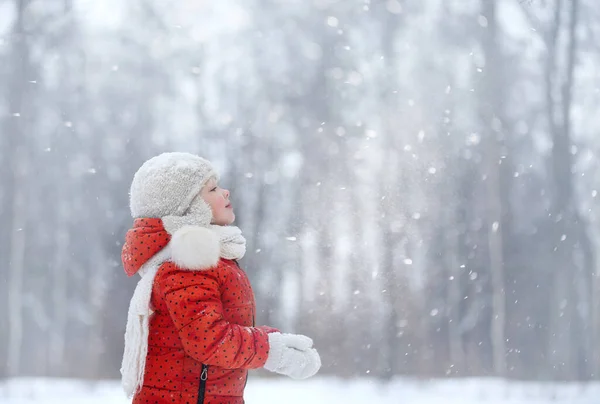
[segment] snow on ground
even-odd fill
[[[345,380],[333,378],[317,378],[305,381],[294,381],[287,379],[260,379],[255,377],[250,379],[246,391],[246,404],[253,404],[388,404],[523,404],[600,404],[600,384],[569,384],[510,382],[492,379],[427,380],[399,379],[387,384],[371,379]],[[62,379],[35,379],[19,378],[0,383],[0,404],[128,404],[117,381],[96,382]]]

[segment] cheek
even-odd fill
[[[211,193],[205,200],[210,206],[214,208],[214,207],[218,206],[218,198],[216,198],[214,194]]]
[[[212,198],[209,204],[214,212],[216,213],[216,212],[224,210],[227,203],[221,198]]]

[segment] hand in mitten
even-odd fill
[[[316,349],[312,348],[313,343],[312,339],[303,335],[291,334],[282,334],[277,332],[268,334],[270,348],[267,360],[264,366],[267,370],[289,376],[294,379],[304,379],[312,376],[317,373],[321,365],[320,357]]]

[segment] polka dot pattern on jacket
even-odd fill
[[[222,259],[216,268],[196,271],[183,270],[170,262],[164,263],[159,270],[154,281],[151,302],[154,312],[150,322],[148,350],[143,388],[133,399],[133,404],[150,403],[197,403],[201,389],[204,394],[203,404],[242,404],[248,369],[259,368],[266,362],[268,351],[268,332],[277,331],[268,327],[255,327],[255,299],[247,276],[235,261]],[[207,375],[205,383],[201,387],[201,377],[204,367]]]

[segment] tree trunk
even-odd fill
[[[17,182],[15,193],[13,199],[13,225],[11,231],[10,267],[9,289],[8,293],[9,301],[9,320],[8,363],[9,375],[16,376],[20,375],[22,341],[23,335],[23,305],[22,300],[24,292],[23,284],[26,235],[26,214],[25,209],[27,197],[26,193],[27,179],[29,167],[27,156],[24,146],[20,146],[15,152],[16,160],[14,171]]]
[[[553,141],[552,156],[552,165],[554,180],[554,196],[552,206],[552,217],[555,224],[553,236],[555,261],[557,265],[553,268],[552,281],[553,293],[551,299],[548,357],[556,378],[561,380],[575,377],[580,371],[581,363],[587,360],[575,352],[575,346],[579,344],[581,320],[577,312],[578,303],[575,295],[574,282],[578,276],[577,264],[573,255],[578,243],[577,239],[579,235],[576,228],[581,223],[575,223],[578,216],[573,197],[574,192],[572,175],[571,132],[570,114],[572,102],[572,91],[574,76],[575,55],[577,47],[576,34],[579,0],[570,1],[570,17],[568,34],[567,65],[564,79],[560,81],[558,42],[561,24],[562,0],[556,0],[554,24],[547,37],[548,57],[545,73],[547,112]],[[554,95],[559,85],[561,95],[560,108],[556,109]]]
[[[450,358],[452,369],[452,374],[460,376],[465,369],[465,352],[463,340],[463,333],[460,326],[461,320],[461,307],[463,299],[462,276],[462,270],[458,258],[458,247],[457,242],[459,236],[457,231],[451,230],[446,232],[445,260],[443,264],[448,268],[449,279],[447,288],[448,330]],[[444,223],[444,225],[452,229],[455,227],[456,221],[454,215],[448,215]]]
[[[14,61],[9,88],[9,111],[13,116],[7,116],[7,124],[9,159],[7,166],[12,172],[12,180],[8,185],[13,191],[7,196],[12,197],[9,241],[10,245],[9,254],[8,315],[9,330],[7,346],[8,350],[7,359],[8,375],[15,376],[19,375],[21,364],[21,353],[23,333],[23,310],[22,306],[24,266],[26,235],[26,213],[29,164],[24,124],[33,112],[31,109],[25,111],[26,91],[27,76],[31,71],[29,49],[24,30],[24,24],[26,0],[16,1],[17,16],[13,30],[12,59]]]
[[[67,318],[68,307],[67,300],[67,265],[66,258],[68,255],[68,247],[70,243],[70,237],[65,225],[67,222],[66,216],[61,213],[67,209],[64,205],[64,201],[59,203],[57,215],[59,220],[57,224],[56,233],[56,245],[52,262],[52,304],[53,310],[52,331],[49,337],[49,364],[52,374],[63,375],[64,360]]]
[[[592,333],[591,335],[593,355],[592,372],[592,378],[596,380],[600,380],[600,344],[597,342],[600,341],[600,262],[598,262],[598,254],[590,254],[594,268],[592,279],[590,284],[592,300],[590,313],[592,325]],[[589,245],[589,251],[593,251],[591,242]]]
[[[499,98],[499,53],[497,41],[496,1],[482,0],[482,14],[487,20],[487,28],[483,28],[484,32],[482,43],[486,64],[484,68],[481,97],[481,112],[484,143],[485,167],[488,209],[487,215],[489,260],[491,276],[492,298],[492,316],[490,333],[493,353],[493,366],[495,374],[501,377],[506,375],[506,349],[505,330],[506,314],[503,245],[502,206],[500,183],[500,166],[499,140],[501,127],[500,116],[501,102]]]
[[[67,290],[67,284],[69,264],[67,260],[70,245],[72,241],[70,235],[72,206],[70,198],[66,200],[61,196],[69,194],[66,182],[58,182],[56,186],[55,195],[54,229],[55,233],[51,271],[49,277],[52,283],[51,293],[52,311],[52,319],[51,332],[48,339],[48,361],[51,374],[59,376],[66,376],[65,357],[65,350],[67,342],[68,295]],[[61,114],[69,119],[73,116],[77,103],[73,98],[72,90],[73,70],[70,64],[71,58],[75,53],[72,48],[74,24],[72,18],[72,0],[65,0],[63,13],[61,17],[70,21],[63,30],[63,45],[67,50],[61,60],[60,68],[61,80],[69,90],[61,100]],[[65,133],[60,131],[53,140],[52,144],[64,145],[66,150],[68,143],[64,141]],[[57,179],[62,167],[55,170]]]
[[[385,65],[385,69],[380,89],[381,93],[380,97],[383,107],[381,116],[383,143],[382,167],[386,168],[379,177],[380,186],[377,194],[380,199],[377,214],[379,215],[378,226],[381,232],[381,259],[380,263],[384,292],[381,297],[385,304],[387,316],[384,327],[385,333],[382,343],[383,366],[381,366],[380,375],[389,380],[400,372],[399,362],[401,350],[400,343],[400,331],[399,300],[402,294],[401,280],[398,275],[401,269],[395,267],[395,253],[400,246],[399,241],[401,236],[394,232],[392,221],[398,212],[394,212],[394,204],[397,194],[391,191],[401,187],[401,182],[397,176],[399,169],[399,165],[394,159],[395,150],[400,150],[395,139],[393,119],[397,113],[394,107],[394,98],[392,90],[397,84],[395,73],[397,56],[395,51],[396,35],[400,26],[403,16],[390,13],[383,2],[377,2],[374,11],[381,21],[381,47]],[[417,323],[408,325],[416,327]]]

